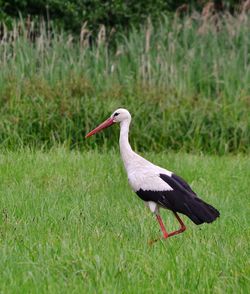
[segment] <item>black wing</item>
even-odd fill
[[[171,210],[177,212],[187,215],[195,224],[201,224],[205,222],[209,223],[213,221],[220,215],[219,211],[199,198],[198,198],[196,194],[186,182],[182,178],[178,176],[173,174],[169,176],[165,174],[160,174],[159,177],[174,189],[170,191],[145,191],[141,189],[135,193],[144,201],[152,201],[157,203],[163,207]]]
[[[173,174],[172,173],[171,178],[174,180],[181,186],[187,190],[188,191],[194,194],[195,196],[196,194],[191,188],[189,185],[184,179],[177,175]],[[160,176],[162,179],[161,175]]]

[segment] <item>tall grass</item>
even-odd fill
[[[4,28],[0,46],[0,116],[0,140],[2,146],[14,148],[25,145],[52,147],[56,143],[65,143],[72,147],[85,148],[94,143],[112,144],[115,139],[110,131],[87,143],[83,139],[83,134],[107,116],[117,107],[123,106],[130,110],[134,118],[132,137],[133,145],[138,149],[159,151],[166,148],[175,150],[198,151],[223,154],[229,152],[248,152],[250,147],[250,37],[249,33],[250,19],[245,15],[236,16],[224,15],[217,19],[194,14],[185,19],[163,17],[157,26],[152,26],[150,22],[139,30],[134,29],[127,35],[117,35],[115,47],[112,33],[107,33],[102,26],[95,41],[84,24],[79,38],[52,29],[42,22],[37,26],[31,22],[28,27],[22,21],[10,31]],[[111,136],[112,140],[104,141],[105,136]]]

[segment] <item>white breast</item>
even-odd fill
[[[145,191],[166,191],[173,190],[171,186],[169,186],[166,182],[161,179],[159,175],[162,173],[171,176],[172,172],[157,166],[151,163],[145,159],[140,156],[136,154],[137,156],[130,163],[126,168],[129,182],[132,188],[135,192],[141,189]]]

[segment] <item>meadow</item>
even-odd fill
[[[95,35],[84,22],[80,35],[58,30],[52,22],[17,20],[11,28],[0,23],[0,289],[0,293],[191,293],[250,293],[249,235],[250,121],[250,17],[245,14],[202,15],[195,12],[187,17],[162,16],[158,23],[151,24],[150,19],[139,28],[132,27],[128,32],[120,33],[102,26]],[[86,141],[83,136],[119,107],[127,108],[132,113],[131,138],[132,147],[150,160],[184,177],[203,199],[215,206],[222,214],[214,224],[196,226],[184,216],[188,230],[181,235],[150,245],[149,241],[158,237],[161,233],[154,217],[129,187],[117,147],[118,127],[114,127]],[[179,227],[170,211],[162,213],[167,229],[172,230]]]
[[[70,151],[61,147],[45,152],[26,148],[18,151],[1,151],[0,160],[0,293],[200,293],[250,293],[249,268],[249,246],[250,242],[249,225],[249,193],[250,159],[245,155],[230,156],[217,156],[182,154],[168,152],[143,154],[146,158],[183,176],[200,196],[220,210],[221,216],[217,221],[209,225],[196,226],[184,216],[188,229],[182,234],[164,241],[160,241],[150,246],[148,241],[160,235],[160,230],[155,219],[142,202],[129,188],[118,151],[102,152],[88,152]],[[162,215],[169,230],[178,226],[172,214],[163,210]]]

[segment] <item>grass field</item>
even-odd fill
[[[188,230],[183,234],[149,246],[147,241],[160,235],[158,224],[139,198],[130,190],[119,154],[115,151],[103,154],[94,152],[71,152],[58,148],[46,153],[39,151],[2,152],[0,156],[0,293],[250,293],[249,246],[250,241],[249,226],[249,194],[250,158],[245,156],[203,156],[180,154],[145,154],[147,158],[176,172],[188,180],[201,197],[219,209],[221,213],[220,219],[211,225],[196,226],[184,217]],[[162,214],[169,230],[178,226],[171,213],[164,210]]]

